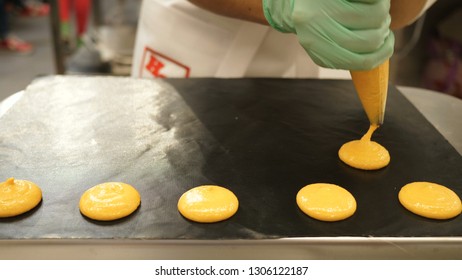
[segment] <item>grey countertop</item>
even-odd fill
[[[429,90],[419,88],[407,87],[397,87],[405,96],[427,119],[451,144],[462,156],[462,100],[449,95]]]

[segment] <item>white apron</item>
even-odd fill
[[[142,4],[135,45],[132,72],[132,76],[137,78],[174,77],[209,77],[230,78],[247,77],[324,78],[349,78],[348,71],[325,69],[315,65],[299,44],[297,38],[292,34],[283,34],[267,26],[221,16],[207,11],[197,7],[185,0],[144,0]]]

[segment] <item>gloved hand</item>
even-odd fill
[[[393,53],[394,37],[389,28],[391,18],[389,14],[390,0],[262,0],[265,17],[270,25],[277,30],[288,33],[295,33],[301,44],[315,63],[323,67],[350,70],[368,70],[377,66],[390,57]]]

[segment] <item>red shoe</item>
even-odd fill
[[[29,43],[22,40],[18,38],[13,36],[10,36],[5,39],[0,41],[0,46],[2,49],[6,49],[22,54],[30,54],[33,50],[33,45]]]
[[[26,17],[35,17],[46,16],[48,15],[50,11],[50,7],[49,4],[44,3],[40,3],[42,4],[28,5],[25,7],[20,11],[20,15]]]

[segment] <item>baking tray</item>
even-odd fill
[[[337,152],[342,143],[361,137],[368,130],[368,122],[350,80],[246,79],[185,79],[149,80],[109,77],[53,76],[39,79],[27,88],[23,97],[0,120],[0,174],[2,180],[12,176],[36,182],[43,190],[43,202],[33,211],[14,218],[0,219],[0,239],[108,239],[256,240],[292,237],[415,237],[462,236],[462,220],[461,216],[445,221],[430,220],[410,213],[400,205],[397,196],[401,186],[414,181],[430,181],[446,185],[462,196],[462,158],[446,140],[402,95],[395,87],[390,87],[384,125],[374,134],[373,139],[386,147],[392,156],[390,165],[378,171],[362,171],[348,167],[338,159]],[[138,189],[142,198],[141,207],[129,217],[114,222],[96,222],[81,216],[78,207],[80,196],[88,188],[106,181],[123,181]],[[185,220],[176,209],[177,199],[185,191],[201,184],[215,184],[227,187],[239,198],[240,206],[236,215],[226,221],[214,224],[201,224]],[[324,182],[341,185],[354,195],[358,204],[357,212],[349,219],[333,223],[317,221],[303,214],[295,203],[296,192],[306,184]]]

